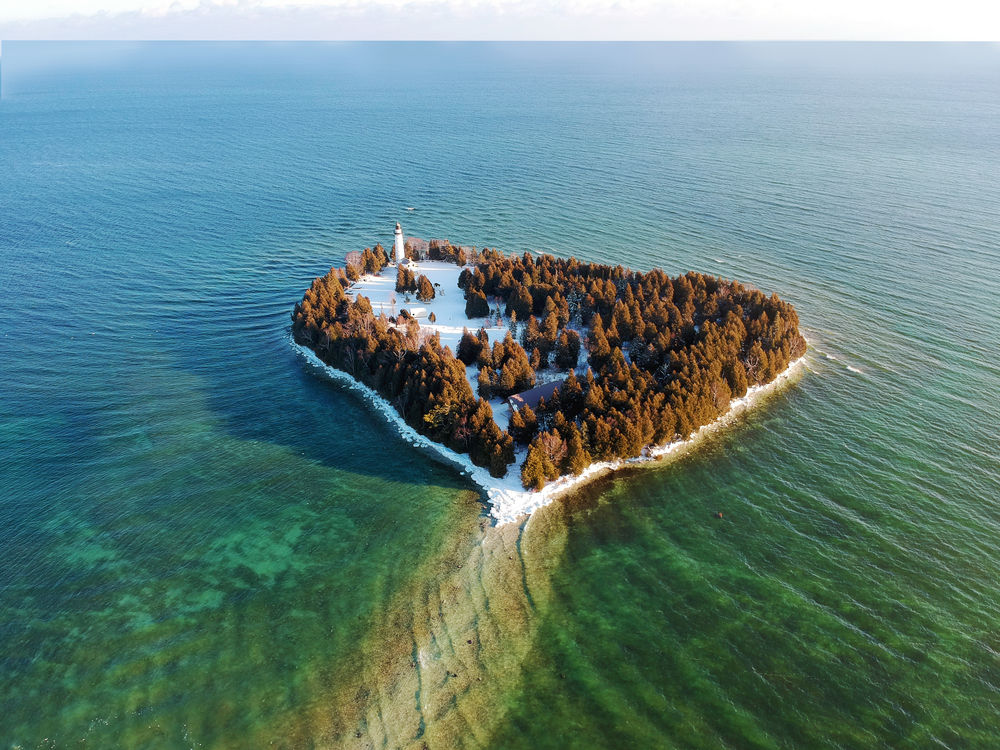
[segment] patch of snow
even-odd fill
[[[482,327],[486,328],[491,343],[503,340],[508,330],[506,325],[495,326],[486,318],[468,319],[465,314],[465,300],[462,290],[458,288],[457,282],[463,268],[443,261],[421,261],[418,271],[427,277],[435,285],[436,297],[428,303],[419,303],[426,311],[427,315],[433,312],[436,320],[433,324],[423,318],[419,321],[421,329],[441,334],[441,346],[449,346],[454,355],[465,327],[474,334]],[[348,290],[352,297],[358,295],[368,298],[376,315],[383,311],[389,317],[397,316],[401,309],[412,308],[416,294],[410,294],[411,304],[405,301],[406,294],[395,292],[396,266],[389,266],[379,275],[366,275],[350,286]],[[476,389],[476,381],[472,379],[473,393]],[[395,295],[395,306],[390,300]]]

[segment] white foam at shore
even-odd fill
[[[499,479],[492,477],[486,469],[473,465],[467,454],[458,454],[445,446],[421,435],[406,423],[393,407],[376,392],[353,378],[347,373],[323,363],[312,350],[291,341],[293,347],[312,364],[320,368],[331,378],[346,385],[359,393],[398,430],[401,436],[412,444],[433,451],[445,460],[456,465],[483,490],[489,499],[490,513],[496,520],[498,525],[517,522],[518,518],[552,502],[559,495],[609,471],[650,462],[689,446],[705,433],[726,423],[755,404],[761,396],[787,381],[805,360],[804,356],[794,362],[771,383],[749,389],[746,395],[733,401],[726,413],[687,439],[645,449],[640,457],[591,464],[580,476],[567,475],[549,483],[540,491],[521,489],[518,468],[523,457],[523,451],[518,451],[518,462],[511,466],[506,477]]]

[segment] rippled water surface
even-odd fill
[[[1000,460],[1000,321],[1000,58],[992,48],[723,45],[405,45],[7,44],[3,45],[0,147],[0,740],[3,747],[202,748],[292,747],[677,748],[990,748],[1000,743]],[[355,398],[310,369],[288,344],[288,311],[310,281],[353,250],[390,240],[395,220],[410,234],[514,251],[541,251],[676,273],[692,269],[738,279],[792,301],[811,345],[802,376],[670,464],[604,479],[540,512],[524,527],[490,528],[474,486],[400,441]]]

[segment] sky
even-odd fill
[[[920,41],[1000,41],[1000,3],[992,0],[688,0],[3,0],[0,4],[0,40],[54,39],[151,40],[397,40],[897,40]]]

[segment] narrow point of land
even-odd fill
[[[692,272],[672,278],[657,268],[646,273],[543,255],[505,256],[495,250],[455,247],[446,241],[404,243],[398,225],[393,259],[380,245],[347,255],[347,265],[316,279],[292,312],[294,342],[311,351],[321,362],[370,392],[378,409],[398,422],[408,440],[431,447],[460,465],[488,492],[494,517],[505,523],[550,501],[559,492],[628,461],[653,460],[676,447],[787,372],[806,350],[795,310],[788,303],[736,282]]]

